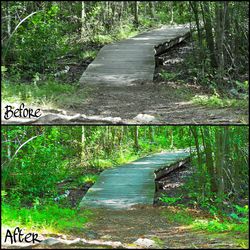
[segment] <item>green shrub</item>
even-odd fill
[[[64,54],[67,48],[67,44],[65,41],[65,36],[63,36],[64,25],[60,22],[58,18],[59,12],[59,4],[53,4],[50,9],[46,11],[42,11],[38,12],[26,21],[17,31],[14,36],[12,41],[15,45],[15,50],[13,51],[15,56],[16,64],[14,70],[18,69],[29,78],[33,77],[37,72],[42,73],[54,71],[57,67],[56,60],[58,56]]]

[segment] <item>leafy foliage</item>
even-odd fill
[[[174,204],[175,203],[180,200],[181,200],[181,197],[169,197],[165,195],[164,196],[160,198],[160,202],[161,201],[170,205]]]

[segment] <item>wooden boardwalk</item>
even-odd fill
[[[189,157],[189,152],[184,150],[177,151],[159,153],[146,157],[140,159],[131,163],[127,164],[111,169],[106,170],[100,174],[98,180],[88,191],[80,203],[80,207],[100,208],[121,209],[127,209],[134,205],[141,204],[153,204],[155,191],[155,171],[161,168],[169,166],[179,161]]]
[[[80,83],[87,84],[94,84],[119,85],[130,84],[135,81],[141,80],[152,81],[153,79],[155,67],[155,46],[172,44],[170,47],[179,42],[189,33],[189,27],[182,25],[178,26],[167,26],[137,35],[137,36],[119,42],[104,46],[100,51],[95,59],[88,67],[81,77],[80,79]]]

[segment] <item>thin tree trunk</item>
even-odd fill
[[[84,162],[86,160],[85,157],[85,140],[86,142],[85,133],[85,128],[86,127],[82,126],[81,137],[81,162]]]
[[[135,126],[134,129],[134,146],[136,150],[139,150],[138,136],[139,132],[138,130],[138,126]]]
[[[11,17],[10,10],[9,1],[6,1],[6,5],[7,17],[7,29],[8,39],[11,35]]]
[[[195,145],[197,153],[198,160],[198,164],[200,168],[202,165],[202,158],[201,156],[199,143],[198,136],[197,128],[195,127],[190,127],[192,133],[195,141]]]
[[[173,7],[174,3],[173,1],[170,1],[171,14],[171,18],[170,23],[172,26],[174,23],[174,5]]]
[[[138,1],[134,1],[134,23],[135,27],[138,27],[139,25],[138,8]]]
[[[150,140],[151,143],[154,143],[154,127],[153,126],[149,126],[149,130]]]
[[[174,146],[174,140],[173,131],[171,128],[169,132],[170,132],[170,148],[172,149]]]
[[[85,20],[86,16],[85,9],[85,5],[84,1],[82,1],[81,14],[81,39],[84,39],[85,33],[85,26],[84,28],[85,24]]]
[[[224,158],[224,154],[223,156],[224,150],[224,145],[223,134],[222,129],[218,128],[216,128],[216,165],[217,183],[217,193],[218,197],[222,198],[224,191],[224,180],[223,176]]]
[[[203,7],[202,9],[204,24],[205,32],[206,36],[207,46],[209,50],[210,59],[210,63],[213,68],[216,68],[217,66],[215,52],[214,38],[212,29],[211,14],[210,9],[209,2],[203,1],[201,5]]]
[[[216,16],[216,41],[217,45],[218,65],[218,77],[221,81],[222,80],[224,73],[224,51],[224,47],[225,29],[225,21],[227,10],[227,2],[223,2],[223,8],[222,6],[220,2],[216,4],[216,10],[215,8]]]
[[[212,152],[212,145],[211,140],[212,140],[209,129],[208,127],[204,126],[204,140],[205,142],[204,149],[206,157],[206,164],[210,180],[211,187],[210,190],[215,193],[217,192],[216,178],[214,168],[214,164]]]
[[[149,2],[150,12],[151,18],[155,18],[155,9],[154,2],[152,1]]]

